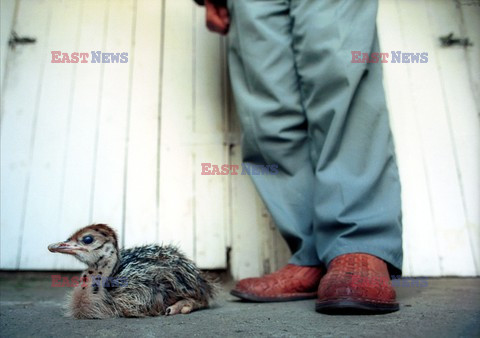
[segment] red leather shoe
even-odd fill
[[[230,293],[235,296],[244,300],[259,302],[281,302],[315,298],[322,272],[320,268],[316,267],[296,266],[298,265],[289,264],[277,271],[259,278],[248,278],[239,281]]]
[[[399,309],[394,288],[392,287],[386,263],[382,260],[372,255],[361,253],[354,253],[339,256],[333,259],[328,267],[327,273],[321,280],[318,291],[318,299],[316,303],[316,311],[326,313],[337,313],[341,314],[352,313],[384,313],[396,311]]]

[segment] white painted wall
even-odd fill
[[[49,254],[46,248],[49,243],[66,237],[78,227],[94,222],[106,222],[116,227],[126,246],[149,242],[175,242],[203,268],[226,268],[228,258],[233,276],[237,278],[264,274],[282,265],[288,260],[288,251],[248,178],[244,176],[202,176],[200,162],[240,164],[239,127],[233,111],[225,64],[225,41],[204,29],[204,12],[189,1],[160,0],[1,0],[1,61],[2,81],[1,122],[1,188],[0,269],[75,269],[80,267],[72,258]],[[448,0],[381,0],[378,21],[382,51],[398,50],[429,53],[428,64],[384,64],[385,82],[403,186],[405,275],[479,275],[480,183],[479,65],[480,43],[480,6],[457,6],[457,2]],[[50,64],[50,50],[129,52],[129,62],[125,64]],[[450,33],[469,37],[475,45],[466,49],[459,47],[441,48],[437,37]],[[37,37],[37,43],[8,50],[6,44],[11,26],[19,35]]]

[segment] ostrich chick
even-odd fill
[[[173,246],[165,246],[151,245],[119,250],[117,236],[114,230],[105,224],[97,224],[82,228],[65,241],[48,246],[49,251],[72,255],[89,267],[80,276],[81,283],[75,287],[70,297],[67,307],[67,315],[80,318],[138,317],[149,316],[183,314],[187,314],[194,310],[208,307],[209,301],[213,297],[215,285],[205,277],[192,261],[188,259]]]

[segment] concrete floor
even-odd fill
[[[226,283],[216,303],[211,309],[195,312],[191,314],[168,317],[116,319],[102,320],[76,320],[63,317],[61,307],[65,294],[70,288],[52,288],[50,274],[43,273],[14,274],[0,273],[0,337],[58,337],[62,336],[75,337],[181,337],[186,336],[209,337],[311,337],[316,336],[349,337],[480,337],[480,278],[454,278],[428,279],[428,287],[397,287],[397,293],[402,309],[398,312],[385,315],[365,316],[341,316],[324,315],[314,312],[314,300],[283,303],[255,304],[237,301],[226,292],[232,283]]]

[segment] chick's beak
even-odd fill
[[[56,252],[68,254],[75,254],[78,249],[79,249],[78,246],[77,246],[72,243],[67,241],[65,242],[61,242],[52,244],[48,246],[48,250],[51,252]]]

